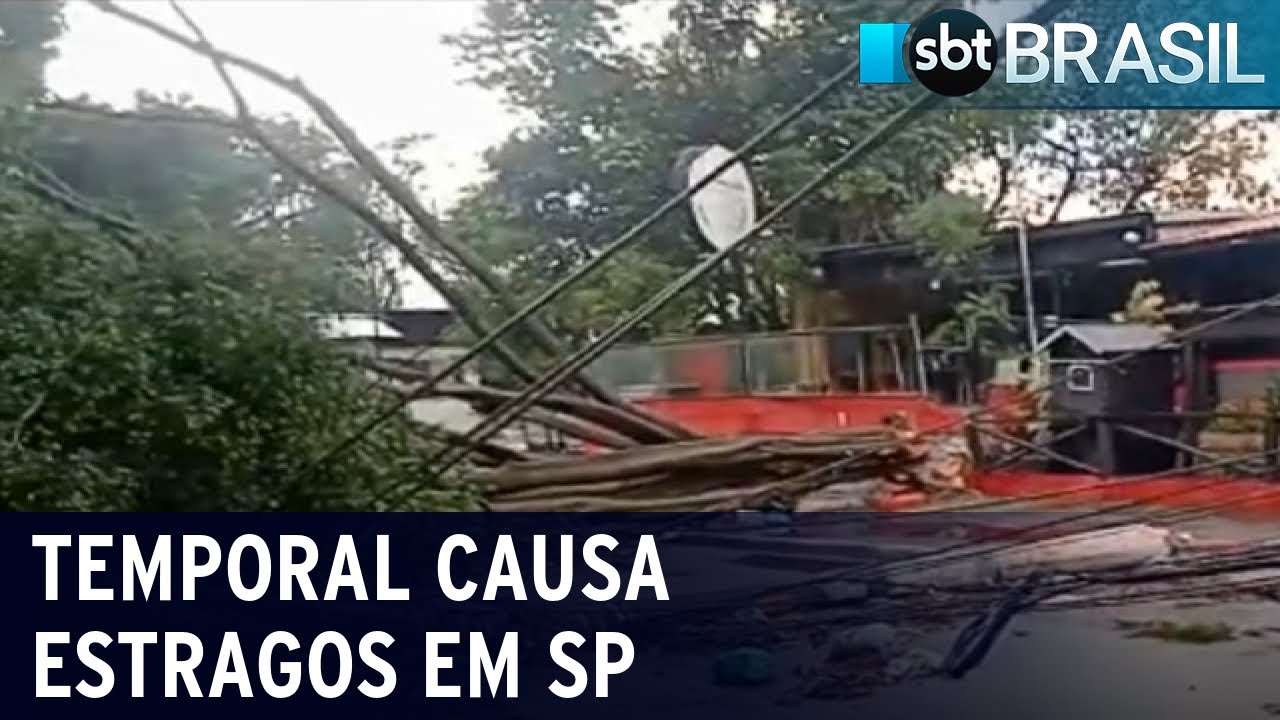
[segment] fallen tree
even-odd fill
[[[962,490],[969,463],[955,460],[951,449],[932,441],[921,441],[914,432],[886,426],[820,435],[710,438],[655,447],[639,447],[593,455],[512,462],[476,475],[490,509],[513,511],[727,511],[774,506],[795,508],[803,497],[833,485],[855,483],[880,489]]]

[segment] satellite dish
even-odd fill
[[[695,221],[701,233],[712,245],[723,249],[742,239],[756,222],[756,214],[754,189],[745,165],[738,160],[707,185],[693,195],[690,202]],[[681,153],[677,163],[677,178],[686,188],[695,186],[732,157],[732,152],[719,145],[690,148]]]

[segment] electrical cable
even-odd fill
[[[1280,292],[1250,302],[1241,304],[1220,316],[1206,320],[1171,334],[1165,340],[1166,344],[1188,340],[1205,331],[1248,315],[1265,308],[1280,305]],[[893,442],[868,448],[774,483],[775,487],[782,488],[798,479],[807,479],[838,471],[863,460],[878,452],[893,448]],[[1084,486],[1014,498],[1004,498],[976,501],[947,508],[947,511],[957,511],[994,508],[1092,491],[1097,487]],[[955,430],[968,423],[980,421],[983,417],[1018,405],[1015,399],[988,407],[978,408],[962,413],[960,417],[920,432],[916,437],[924,438]],[[1105,368],[1127,362],[1152,350],[1147,348],[1124,353],[1098,363],[1098,367]],[[1038,395],[1052,390],[1065,383],[1066,377],[1042,384],[1028,391],[1031,395]],[[1038,352],[1034,348],[1016,358],[1022,361],[1034,357]],[[666,532],[679,530],[681,524],[678,518]],[[691,522],[702,513],[692,512],[685,515]],[[1184,468],[1172,475],[1190,473],[1191,468]]]
[[[826,80],[817,88],[752,136],[703,177],[670,198],[593,255],[581,266],[546,289],[518,312],[505,320],[440,370],[419,383],[402,398],[391,405],[349,436],[312,460],[304,471],[304,475],[343,451],[403,409],[415,399],[427,393],[478,356],[501,337],[552,302],[572,286],[623,250],[641,240],[646,232],[737,163],[746,159],[766,142],[838,88],[844,87],[860,69],[860,58],[847,65]],[[428,348],[422,348],[409,358],[410,363],[418,359]],[[918,3],[908,0],[900,4],[899,11]],[[929,3],[926,14],[941,6],[937,3]]]
[[[941,102],[941,96],[926,91],[919,95],[877,128],[864,137],[834,162],[753,225],[751,229],[735,242],[727,244],[663,289],[587,346],[566,358],[468,432],[458,450],[447,450],[437,456],[440,466],[432,470],[434,477],[447,471],[474,449],[474,445],[488,439],[553,388],[597,358],[611,345],[739,248],[752,240],[759,232],[830,180],[847,166],[873,151],[904,128],[918,113]],[[1027,21],[1047,21],[1064,9],[1068,3],[1064,0],[1047,0],[1028,15]]]
[[[967,540],[914,554],[905,558],[888,561],[874,561],[819,574],[802,580],[777,583],[764,588],[751,590],[752,597],[758,598],[768,594],[794,590],[840,580],[873,580],[872,573],[882,575],[888,572],[919,571],[965,559],[971,559],[1033,543],[1049,545],[1055,542],[1067,542],[1071,536],[1066,534],[1053,538],[1015,541],[1001,546]],[[1152,500],[1168,499],[1184,494],[1203,491],[1204,485],[1198,484],[1159,495],[1155,497],[1059,518],[1011,530],[1010,537],[1017,538],[1033,535],[1042,530],[1071,524],[1086,519],[1114,514],[1130,508],[1147,506]],[[1241,498],[1233,498],[1214,504],[1208,512],[1212,513],[1235,504],[1250,503],[1273,496],[1280,497],[1280,488],[1259,491]],[[725,593],[717,600],[709,599],[705,606],[685,611],[719,610],[741,604],[742,590]],[[1271,457],[1280,451],[1265,451],[1257,453],[1202,463],[1198,469],[1234,464],[1251,457]],[[1186,468],[1143,476],[1119,479],[1112,484],[1134,484],[1182,473]],[[1100,532],[1133,523],[1132,519],[1126,518],[1119,521],[1090,528],[1090,532]],[[1202,508],[1194,508],[1187,519],[1196,519],[1207,511]],[[1049,495],[1064,494],[1058,491]]]
[[[1037,588],[1038,578],[1028,578],[1025,582],[1010,590],[984,615],[977,617],[962,629],[958,635],[943,662],[943,669],[951,678],[960,679],[983,661],[1009,622],[1017,615],[1051,596],[1054,591]]]
[[[484,420],[471,428],[458,445],[438,454],[427,463],[436,465],[431,471],[433,477],[445,473],[474,450],[476,445],[490,438],[567,378],[600,357],[614,343],[719,264],[727,257],[832,179],[836,175],[902,130],[911,119],[928,107],[940,103],[940,97],[931,93],[921,96],[897,112],[878,128],[870,133],[753,225],[743,237],[732,243],[722,246],[624,317],[594,341],[562,360],[519,394],[504,403]]]
[[[782,618],[769,624],[774,631],[802,629],[816,624],[863,624],[871,622],[894,623],[916,620],[935,621],[983,611],[1024,612],[1035,606],[1037,611],[1079,610],[1094,607],[1135,604],[1160,600],[1246,591],[1268,591],[1280,585],[1280,576],[1239,580],[1226,583],[1145,590],[1125,595],[1067,598],[1037,607],[1056,596],[1068,595],[1093,587],[1122,587],[1165,582],[1183,581],[1263,570],[1280,570],[1280,546],[1275,545],[1277,537],[1266,540],[1269,546],[1233,553],[1220,553],[1192,562],[1183,561],[1139,571],[1116,571],[1068,574],[1049,582],[1046,574],[1032,576],[1010,589],[1015,591],[1001,599],[1015,598],[1019,602],[995,603],[975,596],[975,590],[985,598],[991,595],[993,588],[947,588],[949,599],[943,602],[909,603],[904,605],[867,609],[864,601],[845,614],[813,616],[823,608],[838,609],[849,604],[827,601],[790,608],[785,623]],[[1009,618],[997,619],[984,616],[988,623],[972,623],[990,628],[1003,625]],[[967,643],[975,643],[975,629],[970,631]]]
[[[767,224],[762,221],[737,242],[722,248],[662,291],[652,300],[629,314],[602,337],[566,359],[546,373],[536,382],[468,432],[460,453],[445,451],[432,459],[443,461],[443,466],[434,470],[434,476],[445,472],[473,450],[472,446],[489,438],[567,377],[580,370],[601,354],[603,350],[717,264]],[[915,113],[941,101],[938,96],[930,94],[920,96],[870,137],[866,138],[766,217],[769,222],[775,219],[814,190],[827,182],[841,168],[872,149],[871,141],[888,137],[897,131],[896,121],[906,120]],[[1064,0],[1047,0],[1028,16],[1030,20],[1048,19],[1060,12],[1068,3]]]

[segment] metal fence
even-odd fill
[[[648,344],[617,346],[591,365],[588,372],[599,382],[622,395],[632,397],[764,394],[823,391],[837,389],[860,391],[913,391],[921,389],[917,333],[909,325],[853,327],[660,341]]]

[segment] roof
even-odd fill
[[[1083,345],[1096,354],[1122,353],[1157,348],[1167,341],[1167,331],[1162,329],[1146,325],[1136,324],[1102,323],[1081,323],[1061,326],[1041,341],[1039,349],[1044,350],[1059,342],[1063,337],[1070,337]]]
[[[429,344],[438,340],[440,336],[455,321],[455,313],[446,307],[442,309],[390,309],[382,311],[382,316],[392,327],[400,332],[405,340],[411,343],[421,345]]]
[[[1221,212],[1158,218],[1155,240],[1147,247],[1158,248],[1179,247],[1241,239],[1256,235],[1280,232],[1280,212],[1253,214],[1243,214],[1236,212]]]
[[[372,315],[345,314],[337,315],[318,316],[315,318],[318,330],[327,340],[404,340],[404,335],[388,323]]]

